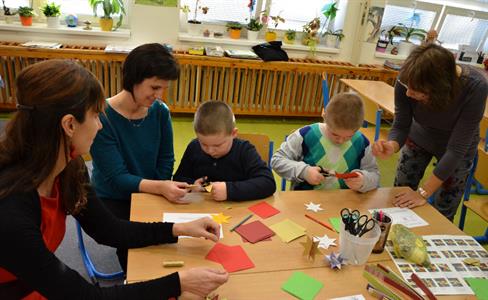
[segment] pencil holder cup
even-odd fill
[[[355,265],[360,265],[366,263],[372,251],[374,246],[380,237],[381,231],[379,227],[375,225],[372,230],[369,231],[364,234],[365,235],[359,236],[352,235],[349,231],[345,230],[345,226],[343,222],[341,222],[339,237],[340,255],[345,259],[348,264]]]
[[[387,240],[391,225],[392,225],[392,220],[390,216],[386,214],[384,214],[382,219],[384,219],[382,221],[375,219],[378,228],[379,227],[381,231],[381,232],[380,236],[372,251],[374,253],[382,253],[384,250],[385,245]]]

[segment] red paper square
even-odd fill
[[[258,220],[253,222],[239,226],[235,231],[248,241],[251,243],[255,243],[275,235],[275,233],[265,225]]]
[[[257,204],[250,206],[249,209],[262,218],[267,218],[279,213],[280,211],[275,208],[264,201]]]
[[[217,243],[210,251],[205,258],[219,263],[229,272],[234,272],[242,270],[249,269],[254,267],[253,263],[247,255],[243,248],[240,246],[227,246],[220,243]]]

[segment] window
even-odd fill
[[[247,23],[247,19],[249,18],[249,7],[248,9],[249,0],[200,0],[198,7],[209,7],[207,14],[203,14],[201,9],[198,9],[197,14],[197,20],[200,21],[215,22],[219,22],[234,21],[242,23]],[[191,10],[188,16],[188,20],[194,19],[194,13],[196,0],[181,0],[181,5],[188,5]],[[260,9],[255,8],[255,11],[260,11]]]
[[[89,4],[88,0],[49,0],[59,5],[61,5],[61,12],[64,14],[74,13],[78,15],[89,15],[89,16],[93,15],[93,11]],[[99,16],[103,14],[103,10],[100,8],[98,12]]]
[[[431,28],[436,16],[436,12],[434,11],[419,9],[414,9],[410,7],[406,7],[391,5],[386,5],[385,8],[381,26],[381,29],[389,30],[392,27],[401,23],[402,23],[409,27],[411,25],[416,28],[427,30]]]
[[[483,40],[486,38],[486,33],[488,29],[488,20],[480,19],[472,17],[448,14],[445,19],[439,34],[439,39],[443,44],[444,47],[457,50],[459,45],[468,45],[475,49],[481,48]],[[485,52],[487,49],[485,40],[485,42]],[[462,23],[462,26],[458,25]]]
[[[16,9],[20,6],[30,6],[30,1],[28,0],[5,0],[5,5],[9,8],[13,9],[14,8]]]
[[[302,27],[311,20],[316,17],[320,17],[322,26],[324,24],[325,18],[322,13],[323,7],[334,1],[330,0],[323,1],[311,0],[271,0],[270,9],[270,15],[274,16],[279,14],[281,16],[285,19],[285,23],[280,23],[277,28],[285,30],[288,29],[293,29],[298,31],[302,31]],[[272,24],[268,25],[272,27]]]

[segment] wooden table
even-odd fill
[[[230,227],[251,212],[247,208],[258,201],[244,202],[216,202],[209,199],[207,194],[195,193],[189,195],[194,203],[187,205],[179,205],[173,204],[158,196],[147,194],[132,194],[131,220],[135,221],[150,222],[161,221],[164,212],[194,213],[223,213],[232,217],[229,224],[224,224],[224,237],[222,242],[227,245],[241,245],[254,263],[254,268],[231,274],[229,282],[219,289],[218,293],[231,299],[295,299],[279,288],[294,271],[301,271],[321,281],[325,285],[316,299],[322,299],[363,293],[369,299],[365,288],[367,282],[362,276],[363,266],[347,266],[347,271],[334,271],[327,267],[320,255],[312,263],[302,256],[303,249],[299,242],[305,241],[305,236],[286,244],[277,235],[270,241],[265,241],[255,244],[243,243],[239,234],[229,232]],[[322,220],[332,217],[338,217],[343,207],[356,208],[365,213],[369,209],[374,208],[391,207],[394,195],[407,188],[382,188],[365,194],[361,194],[348,190],[320,191],[296,191],[278,192],[265,200],[282,212],[264,220],[255,215],[250,221],[258,219],[269,226],[287,218],[306,228],[309,235],[326,235],[332,238],[339,238],[337,234],[306,218],[304,214],[309,213]],[[180,270],[162,267],[163,260],[182,260],[186,262],[183,269],[201,266],[221,268],[219,264],[203,259],[213,246],[213,242],[200,239],[182,239],[176,244],[162,245],[130,250],[128,260],[127,282],[134,282],[156,278]],[[444,234],[465,235],[429,204],[415,209],[416,213],[429,222],[429,226],[411,229],[419,235],[433,234]],[[386,252],[370,256],[369,262],[393,263]],[[324,210],[317,213],[306,211],[304,205],[310,201],[322,204]],[[331,247],[327,250],[319,249],[326,254],[339,251],[338,247]]]
[[[395,110],[394,99],[394,87],[382,81],[363,80],[353,79],[341,79],[342,82],[361,96],[363,100],[365,109],[365,120],[370,123],[375,125],[375,141],[378,139],[381,122],[381,117],[383,110],[393,115]]]

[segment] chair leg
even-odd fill
[[[461,211],[459,223],[458,227],[462,230],[464,229],[466,215],[467,211],[467,207],[464,204],[464,202],[469,200],[474,179],[474,173],[476,169],[478,156],[476,154],[473,161],[473,166],[472,166],[466,181],[466,187],[465,189],[463,198]]]
[[[485,232],[484,236],[478,236],[474,237],[476,241],[477,240],[480,244],[487,244],[488,242],[488,227]]]
[[[98,282],[97,278],[107,280],[114,280],[123,278],[126,274],[122,271],[111,273],[104,273],[100,272],[96,269],[87,252],[84,244],[82,232],[81,227],[77,221],[76,222],[77,232],[78,236],[79,248],[81,253],[82,259],[88,274],[93,284],[98,285]]]

